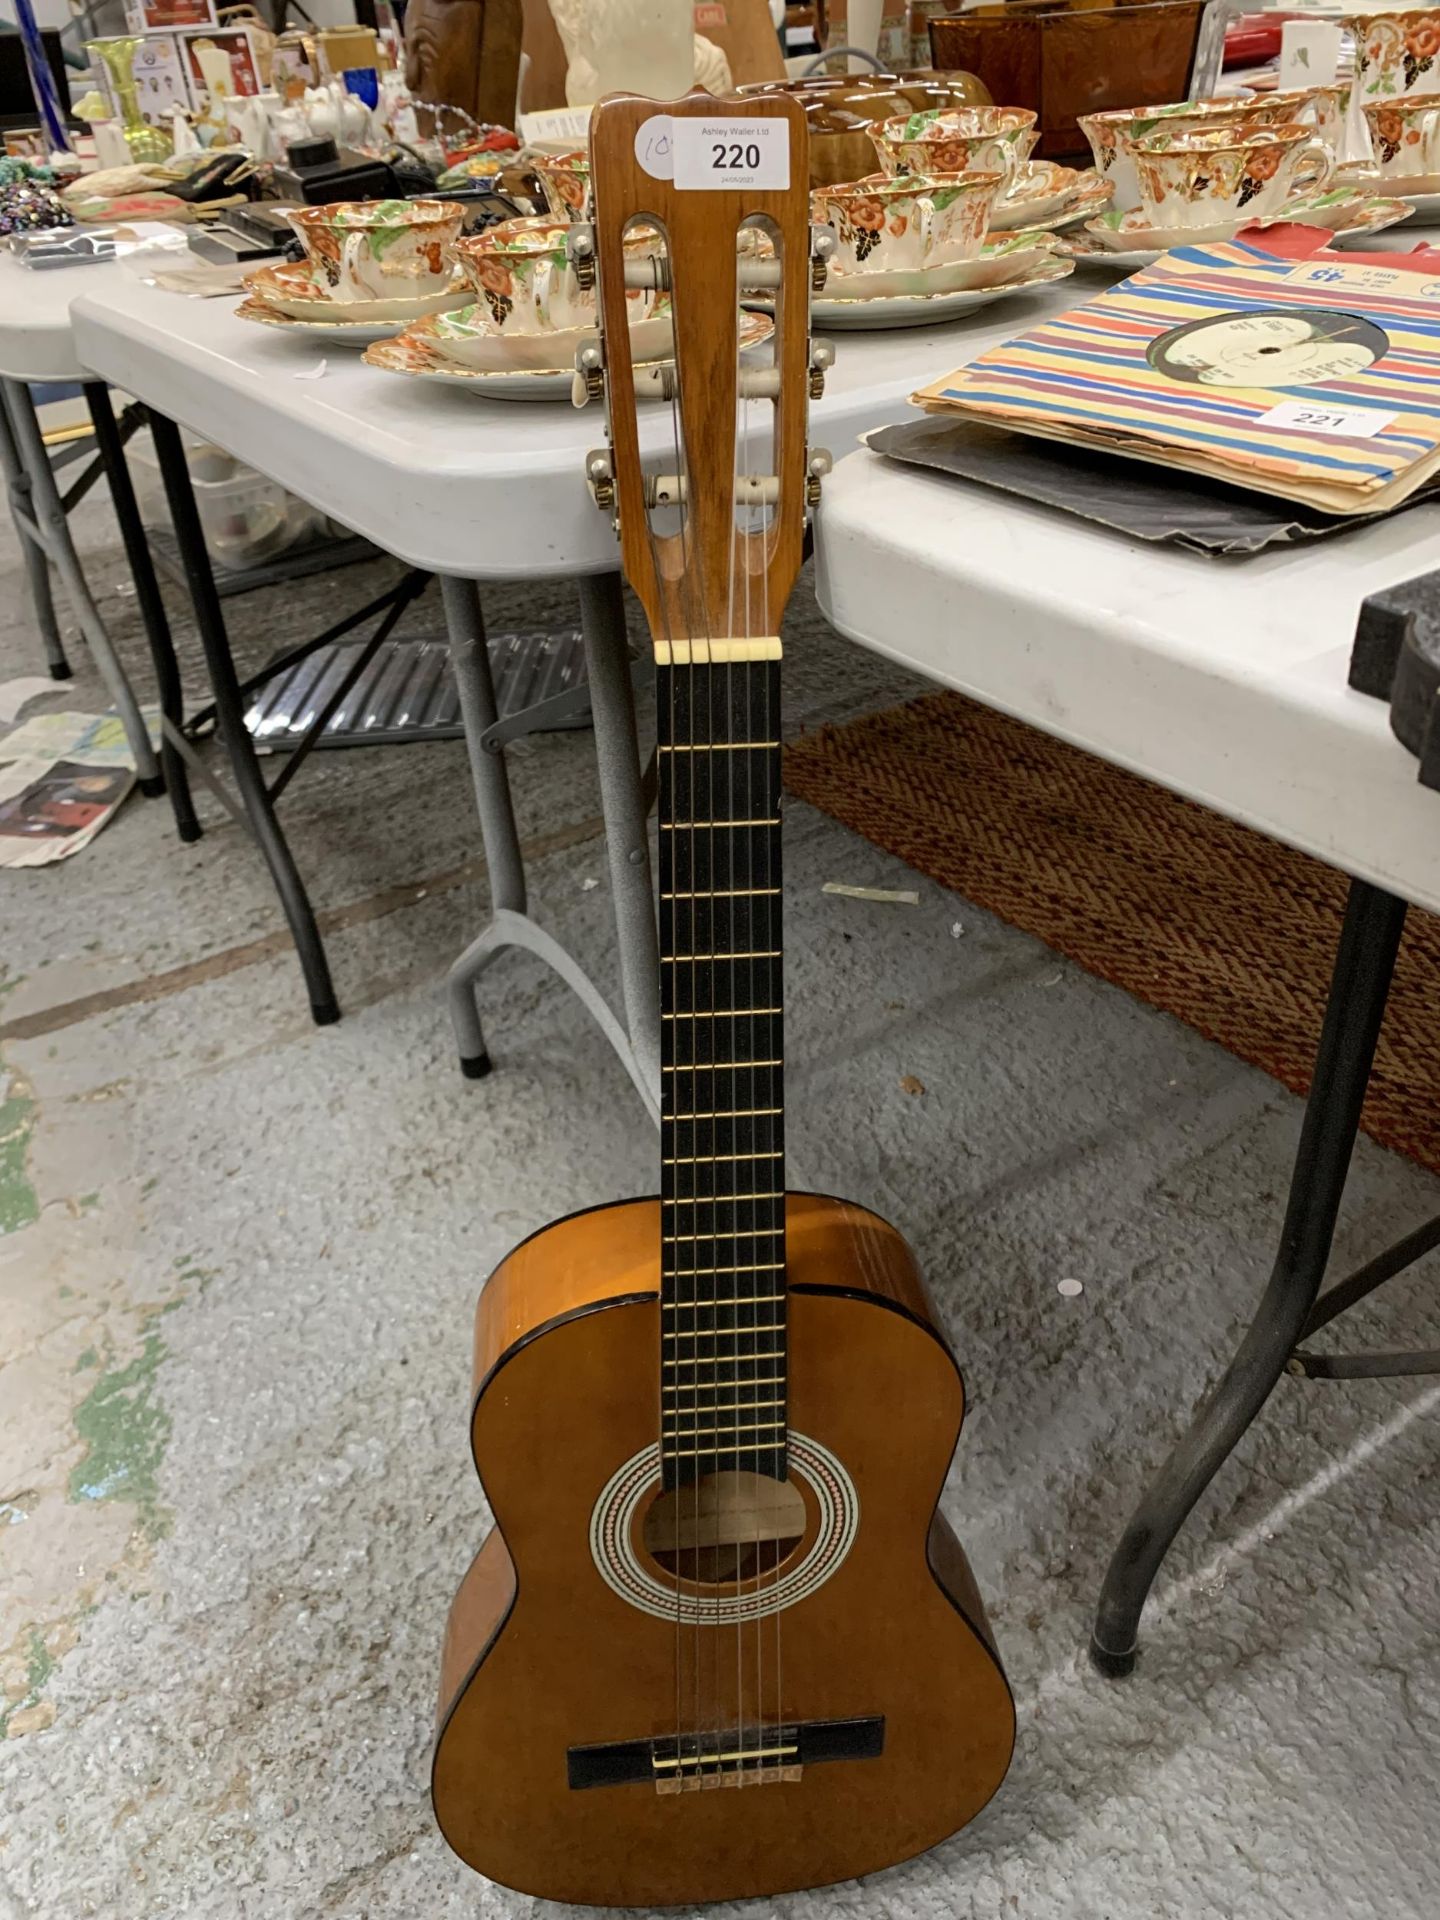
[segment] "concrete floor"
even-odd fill
[[[495,1076],[474,1086],[455,1073],[437,982],[486,909],[461,748],[321,756],[287,803],[295,849],[322,905],[350,910],[330,943],[346,1020],[316,1032],[257,857],[208,797],[204,842],[179,848],[162,804],[134,800],[91,848],[60,868],[0,875],[0,1518],[0,1916],[302,1916],[442,1920],[532,1911],[457,1865],[430,1823],[426,1766],[444,1610],[486,1522],[466,1451],[468,1325],[479,1282],[515,1240],[565,1210],[656,1186],[656,1145],[622,1072],[572,998],[527,956],[509,957],[485,983]],[[1208,1916],[1396,1920],[1440,1907],[1433,1805],[1440,1713],[1435,1597],[1440,1570],[1433,1385],[1284,1383],[1168,1562],[1135,1679],[1107,1685],[1081,1657],[1089,1613],[1117,1527],[1262,1286],[1299,1117],[1296,1102],[1259,1074],[925,881],[800,804],[788,816],[791,1178],[873,1205],[907,1233],[950,1321],[973,1401],[945,1504],[974,1559],[1020,1702],[1021,1742],[1005,1789],[973,1828],[931,1856],[864,1884],[752,1908],[796,1920],[827,1914],[1146,1920]],[[603,974],[611,936],[589,735],[530,740],[512,758],[539,909]],[[789,676],[791,726],[905,698],[911,687],[825,632],[804,589],[795,602]],[[1347,1262],[1436,1209],[1435,1180],[1364,1144],[1340,1241]],[[253,659],[386,573],[384,565],[231,604],[241,652]],[[1352,1338],[1433,1345],[1432,1264],[1352,1323]],[[113,525],[92,505],[78,532],[128,656],[140,658]],[[39,666],[13,544],[0,549],[0,680]],[[566,614],[566,595],[523,588],[490,597],[494,624]],[[828,880],[920,888],[916,908],[824,896]],[[52,704],[96,709],[96,681],[84,670]]]

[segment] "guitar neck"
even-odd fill
[[[779,659],[664,665],[657,668],[662,1049],[662,1465],[667,1488],[716,1471],[739,1468],[785,1478],[786,1363]]]

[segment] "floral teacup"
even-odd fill
[[[1128,211],[1141,205],[1139,185],[1132,156],[1135,143],[1167,130],[1238,125],[1255,118],[1253,101],[1226,98],[1139,106],[1132,109],[1109,110],[1080,116],[1078,123],[1088,139],[1098,174],[1112,184],[1112,210]]]
[[[1440,10],[1414,10],[1343,17],[1340,24],[1353,34],[1355,46],[1355,79],[1362,102],[1440,91],[1440,69],[1435,65],[1440,52]]]
[[[1420,95],[1393,101],[1369,103],[1363,108],[1376,168],[1383,179],[1397,181],[1440,173],[1440,97]]]
[[[299,208],[288,215],[306,253],[331,292],[341,301],[351,302],[444,292],[454,274],[450,251],[460,234],[465,209],[457,203],[431,199],[342,202]]]
[[[1162,132],[1136,144],[1133,151],[1144,213],[1154,227],[1165,229],[1203,229],[1237,219],[1274,218],[1296,194],[1321,192],[1328,184],[1337,164],[1332,150],[1309,126],[1243,126]]]
[[[992,207],[1006,180],[999,172],[965,172],[930,177],[873,175],[850,185],[824,186],[811,191],[812,220],[832,226],[839,241],[834,263],[837,276],[929,267],[977,258],[985,242]]]
[[[931,109],[887,120],[869,131],[884,173],[892,176],[907,173],[925,177],[969,171],[1000,172],[1009,182],[1029,158],[1038,139],[1035,113],[1029,109],[978,105],[945,110]]]
[[[587,149],[579,149],[558,155],[536,155],[533,164],[551,213],[557,219],[568,222],[588,217],[590,209],[590,161]]]
[[[568,223],[546,215],[508,220],[458,241],[452,251],[464,274],[488,308],[496,330],[516,333],[547,332],[597,324],[597,287],[582,287],[567,254]],[[647,316],[657,297],[652,289],[632,289],[626,296],[632,320]],[[642,257],[654,244],[641,236],[627,243],[627,251]]]

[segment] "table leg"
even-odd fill
[[[1301,1338],[1323,1280],[1407,909],[1403,901],[1359,880],[1351,886],[1294,1167],[1277,1258],[1259,1308],[1231,1363],[1137,1506],[1109,1565],[1090,1642],[1093,1662],[1107,1676],[1127,1675],[1134,1667],[1139,1621],[1147,1596],[1170,1545],[1202,1493],[1264,1404]]]
[[[35,513],[33,522],[38,540],[58,571],[77,620],[120,717],[136,763],[138,785],[143,794],[154,795],[164,792],[164,783],[147,728],[90,590],[71,540],[65,510],[58,493],[30,391],[23,381],[3,380],[3,399],[19,457],[28,477]]]
[[[580,600],[617,935],[623,1002],[631,1048],[651,1090],[653,1106],[658,1113],[661,1073],[658,926],[649,855],[648,806],[641,775],[621,575],[614,571],[580,580]]]
[[[462,715],[490,882],[492,909],[490,923],[450,967],[446,990],[463,1073],[476,1079],[492,1068],[474,993],[480,976],[505,949],[519,946],[535,953],[561,977],[590,1012],[630,1074],[653,1119],[658,1117],[658,1070],[651,1080],[624,1028],[597,987],[567,950],[528,914],[524,867],[502,747],[486,748],[483,738],[498,718],[493,677],[476,583],[444,575],[441,579],[453,671]],[[613,696],[607,680],[597,692],[597,736],[616,738],[623,723],[608,711],[602,723],[598,706]],[[609,776],[612,791],[623,784],[624,768],[615,768]],[[631,779],[638,792],[640,770],[632,755]],[[628,679],[621,695],[629,708]]]
[[[35,535],[36,513],[30,481],[11,428],[8,414],[0,403],[0,465],[3,469],[12,518],[29,576],[31,595],[45,650],[50,676],[59,682],[72,677],[57,623],[46,554]]]
[[[190,843],[201,837],[202,830],[194,811],[185,763],[175,743],[184,726],[183,689],[173,641],[107,386],[87,381],[83,388],[94,427],[98,453],[103,464],[126,551],[147,636],[162,709],[161,764],[180,840]]]
[[[182,560],[214,695],[217,727],[241,797],[250,831],[270,870],[296,946],[316,1025],[331,1024],[339,1018],[329,967],[307,893],[280,825],[245,720],[245,701],[238,682],[219,597],[209,563],[179,431],[173,422],[152,410],[150,424],[179,552]]]

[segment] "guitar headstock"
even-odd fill
[[[732,658],[773,639],[802,558],[804,521],[826,461],[806,450],[808,399],[819,388],[828,353],[810,354],[809,308],[812,277],[824,270],[809,227],[807,126],[802,108],[787,96],[724,102],[698,90],[670,104],[630,95],[610,95],[594,108],[590,131],[593,225],[573,232],[572,258],[599,264],[602,367],[611,451],[591,456],[590,477],[598,498],[616,505],[624,570],[648,617],[660,659],[694,658]],[[675,363],[661,375],[666,405],[641,404],[658,422],[665,451],[642,459],[636,388],[654,390],[654,376],[636,364],[631,329],[635,308],[669,297]],[[765,320],[740,313],[741,289],[773,304],[773,332],[746,347],[746,334],[766,334]]]

